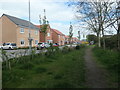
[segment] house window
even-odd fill
[[[58,38],[60,38],[60,35],[58,35]]]
[[[64,35],[63,38],[64,39],[65,39]]]
[[[38,44],[38,40],[35,40],[35,44]]]
[[[21,45],[24,45],[25,43],[24,39],[23,41],[22,39],[20,42]]]
[[[20,28],[20,33],[24,33],[24,28]]]
[[[50,33],[47,33],[47,36],[50,36]]]
[[[35,30],[35,35],[38,35],[38,30]]]

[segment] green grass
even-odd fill
[[[120,76],[119,78],[120,70],[119,68],[120,64],[120,52],[109,50],[104,50],[100,48],[94,48],[93,51],[94,55],[97,59],[97,62],[101,64],[103,68],[107,69],[109,73],[109,74],[111,77],[109,79],[110,82],[113,82],[117,84],[118,83],[120,83]]]
[[[29,60],[29,57],[23,57],[28,59],[24,61],[23,60],[19,61],[14,61],[16,60],[11,61],[11,65],[12,69],[10,70],[6,69],[5,67],[5,63],[3,63],[3,88],[84,88],[85,77],[84,60],[83,58],[84,54],[84,47],[82,50],[82,48],[78,50],[71,50],[68,52],[67,53],[63,51],[64,52],[57,52],[52,55],[48,56],[42,55],[37,55],[31,60]]]

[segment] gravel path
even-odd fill
[[[96,64],[98,63],[94,63],[96,62],[92,59],[94,59],[91,51],[92,50],[92,46],[91,48],[88,48],[86,49],[84,58],[85,58],[86,72],[86,86],[90,88],[107,88],[108,87],[106,79],[105,75],[106,77],[106,73],[101,67],[100,69],[99,65]]]

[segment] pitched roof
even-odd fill
[[[4,16],[8,17],[11,21],[17,25],[23,27],[21,26],[29,28],[29,21],[23,20],[24,19],[20,19],[16,17],[15,17],[5,14],[1,15]],[[30,28],[33,29],[40,29],[38,28],[33,24],[30,22]]]
[[[76,37],[72,37],[74,39],[78,39]]]
[[[42,25],[35,25],[36,27],[41,28]]]
[[[35,25],[36,27],[40,28],[44,25]],[[51,25],[47,24],[45,24],[49,26]]]
[[[69,36],[65,35],[65,38],[69,38]]]
[[[63,33],[55,29],[52,29],[53,31],[60,35],[65,35]]]

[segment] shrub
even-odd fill
[[[80,44],[80,48],[84,48],[86,45],[87,44]]]
[[[80,46],[78,45],[74,48],[77,50],[81,49],[80,48]]]

